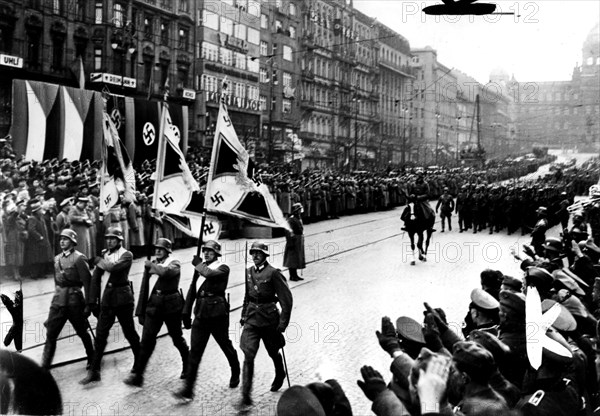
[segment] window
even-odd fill
[[[117,27],[119,28],[124,26],[124,12],[123,7],[124,6],[119,3],[114,3],[113,10],[113,24]]]
[[[289,13],[291,16],[295,16],[297,13],[296,5],[290,2],[289,7]]]
[[[179,88],[186,88],[188,85],[188,71],[183,69],[178,69],[177,73],[177,77],[178,81],[177,86]]]
[[[219,52],[219,46],[207,42],[203,42],[202,45],[202,59],[203,59],[216,62],[217,60],[218,62]]]
[[[261,67],[260,70],[260,82],[263,83],[268,83],[269,81],[268,73],[266,68]]]
[[[190,12],[189,11],[189,0],[179,0],[179,11],[186,13]]]
[[[34,31],[36,32],[31,32],[27,34],[28,50],[28,58],[30,66],[35,66],[39,65],[40,61],[40,32]]]
[[[206,27],[210,28],[214,30],[219,30],[219,15],[216,14],[207,10],[203,10],[203,18],[202,22],[204,27]]]
[[[282,22],[280,20],[276,20],[275,23],[275,30],[277,33],[281,33],[283,30],[282,26]]]
[[[282,0],[275,0],[275,4],[277,9],[281,10],[282,8]]]
[[[153,16],[147,14],[144,20],[144,39],[148,40],[152,40],[153,36]]]
[[[201,89],[204,91],[212,92],[216,92],[218,91],[217,78],[214,76],[203,74],[201,80]]]
[[[161,45],[168,46],[169,42],[169,29],[168,25],[169,23],[165,21],[162,21],[160,29],[160,33]]]
[[[267,109],[267,97],[263,95],[260,95],[259,100],[260,106],[260,110],[262,111],[266,111]]]
[[[290,38],[295,39],[296,37],[296,28],[292,26],[290,26],[289,29],[289,34]]]
[[[220,62],[224,64],[224,65],[228,65],[231,66],[233,61],[233,51],[223,47],[221,47],[220,50]]]
[[[77,0],[76,7],[76,18],[79,20],[85,20],[86,16],[86,0]]]
[[[233,21],[230,19],[221,16],[221,20],[220,31],[225,34],[232,36],[233,34]]]
[[[102,67],[102,48],[100,47],[95,47],[94,50],[94,70],[96,71],[100,71]]]
[[[246,88],[245,84],[241,83],[238,83],[234,82],[234,94],[236,97],[245,98]]]
[[[292,83],[292,76],[291,74],[287,72],[283,72],[283,86],[285,86],[290,87]]]
[[[283,98],[285,99],[282,99],[282,112],[285,113],[291,113],[292,108],[291,101],[292,100],[287,99]]]
[[[261,20],[260,27],[263,29],[267,29],[268,27],[268,16],[264,14],[261,14]]]
[[[278,74],[277,69],[273,69],[272,72],[272,79],[271,81],[273,85],[278,85],[279,83],[278,78]]]
[[[189,48],[189,30],[186,28],[180,28],[179,33],[179,41],[178,45],[179,49],[186,50]]]
[[[246,55],[244,54],[235,52],[235,67],[244,70],[246,70]]]
[[[52,13],[58,15],[62,15],[63,13],[63,0],[52,0]]]
[[[64,51],[64,37],[54,37],[52,45],[52,69],[63,69]]]
[[[247,70],[254,73],[259,73],[259,62],[256,60],[252,60],[251,57],[247,57]]]
[[[237,23],[235,24],[234,25],[234,36],[239,39],[246,40],[246,26],[242,24]]]
[[[260,10],[261,10],[260,3],[259,1],[253,0],[249,0],[248,3],[248,13],[253,16],[258,17],[262,16],[261,15]]]
[[[268,43],[265,41],[261,41],[260,44],[260,54],[261,56],[265,56],[268,55]]]
[[[96,1],[95,6],[95,19],[94,24],[99,24],[103,23],[103,2],[101,1]]]
[[[253,44],[258,45],[260,41],[260,33],[258,30],[248,27],[247,30],[247,38],[248,42]]]
[[[251,100],[258,100],[259,98],[259,88],[255,86],[250,86],[250,84],[247,88],[247,93],[246,97]]]

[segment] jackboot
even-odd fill
[[[144,380],[144,376],[140,373],[131,373],[124,381],[124,383],[128,385],[138,387],[142,387]]]
[[[235,356],[235,361],[231,364],[231,376],[229,384],[230,389],[231,388],[236,388],[240,383],[240,367],[239,362],[237,358],[237,353]]]
[[[86,385],[92,382],[96,382],[101,380],[101,376],[100,371],[94,370],[89,370],[86,377],[78,382],[81,383],[79,384]]]
[[[272,358],[275,366],[275,377],[272,383],[270,391],[274,392],[279,390],[282,386],[285,379],[286,374],[281,354],[278,353],[276,357]]]
[[[87,336],[83,336],[81,337],[86,353],[87,359],[86,370],[90,370],[91,368],[94,357],[94,352],[95,352],[93,343],[90,335],[86,333]]]
[[[55,353],[56,347],[56,341],[52,342],[53,341],[46,341],[43,352],[41,363],[41,367],[47,370],[49,370]]]
[[[182,354],[182,371],[180,375],[180,379],[186,379],[188,366],[188,362],[189,354]]]
[[[243,365],[242,378],[242,399],[241,404],[245,406],[250,406],[253,404],[251,396],[254,368],[254,362],[252,361],[245,360]]]

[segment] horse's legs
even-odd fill
[[[418,234],[417,246],[419,250],[419,259],[423,261],[426,261],[426,253],[423,248],[423,233],[424,232],[420,231],[416,234]]]
[[[426,230],[427,235],[425,245],[425,253],[427,253],[433,231],[431,229],[427,229],[429,230]]]
[[[410,240],[411,244],[411,252],[410,259],[411,259],[410,263],[411,265],[415,265],[415,256],[414,249],[415,251],[414,233],[408,233],[409,235]]]

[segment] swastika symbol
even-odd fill
[[[104,205],[109,205],[109,204],[111,201],[111,195],[107,195],[107,198],[106,196],[104,203],[106,204]]]
[[[169,194],[167,191],[163,196],[158,199],[163,203],[164,207],[168,207],[174,200]]]
[[[208,223],[210,224],[205,224],[204,229],[203,231],[204,235],[208,235],[213,233],[214,231],[214,224],[212,223]]]
[[[231,125],[231,121],[229,117],[225,115],[223,117],[224,122],[225,122],[227,127],[230,127]]]
[[[155,137],[155,129],[152,123],[148,122],[146,122],[143,128],[142,136],[144,143],[148,146],[152,145],[154,143]]]
[[[217,206],[222,202],[224,201],[224,198],[220,195],[220,191],[218,191],[211,197],[211,201]]]
[[[177,142],[179,143],[180,139],[180,132],[177,126],[176,125],[172,125],[171,127],[173,132],[173,134]]]
[[[121,126],[122,118],[122,117],[119,110],[116,108],[115,108],[111,111],[111,115],[110,116],[112,120],[115,125],[116,129],[119,130]]]

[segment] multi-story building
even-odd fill
[[[531,81],[518,83],[518,112],[517,127],[520,140],[531,146],[564,147],[578,148],[579,150],[596,151],[600,149],[600,84],[600,26],[597,24],[589,33],[582,47],[582,63],[574,68],[571,80],[544,82]]]
[[[410,159],[412,118],[414,113],[414,93],[413,83],[415,70],[411,65],[412,59],[409,42],[405,38],[383,25],[377,24],[380,41],[379,57],[380,85],[380,97],[378,112],[381,116],[380,142],[383,151],[382,160],[396,164],[403,164]]]
[[[261,3],[260,42],[260,98],[262,114],[262,130],[259,159],[299,163],[303,156],[298,138],[300,127],[300,105],[296,99],[300,77],[300,73],[297,68],[300,57],[298,41],[301,28],[301,2],[297,0],[286,2],[278,1]]]
[[[416,129],[412,148],[414,160],[418,163],[425,164],[442,164],[451,163],[456,160],[456,145],[457,95],[458,87],[457,80],[452,71],[437,60],[437,52],[430,47],[420,49],[412,49],[411,53],[415,56],[418,65],[417,77],[414,83],[414,115],[413,121]]]

